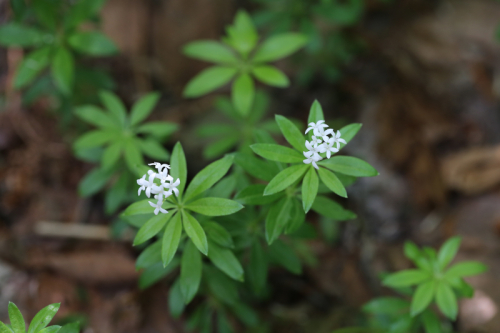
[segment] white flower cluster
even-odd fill
[[[154,209],[155,216],[160,212],[167,214],[167,210],[162,208],[163,201],[173,193],[177,196],[179,195],[179,191],[177,187],[180,183],[180,179],[177,179],[174,183],[173,177],[167,174],[170,167],[168,164],[163,164],[155,162],[148,165],[153,165],[157,169],[158,174],[151,170],[141,178],[136,181],[139,186],[138,195],[140,196],[141,191],[144,190],[148,198],[153,194],[155,199],[158,199],[156,204],[150,201],[149,203]],[[155,179],[159,179],[159,182],[155,183]],[[145,177],[149,175],[147,179]]]
[[[310,142],[306,140],[305,144],[308,151],[303,153],[306,158],[303,162],[306,164],[312,164],[314,168],[318,169],[317,162],[324,158],[319,153],[326,153],[326,157],[329,159],[333,153],[339,152],[340,147],[340,143],[347,143],[343,138],[342,140],[340,131],[335,132],[333,129],[326,129],[329,125],[324,124],[325,120],[320,120],[315,123],[313,122],[309,123],[308,127],[305,133],[307,134],[309,131],[313,130],[313,135]]]

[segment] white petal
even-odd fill
[[[172,190],[175,194],[177,197],[179,194],[179,190],[177,188],[173,188]]]
[[[331,152],[329,149],[326,153],[327,158],[329,159],[331,156]]]
[[[148,198],[150,197],[151,193],[151,187],[147,187],[149,188],[146,188],[145,193]]]
[[[319,169],[315,161],[312,161],[312,163],[313,167],[319,170]]]
[[[149,206],[151,206],[156,208],[156,204],[155,204],[150,201],[147,202],[151,205]]]
[[[312,151],[307,151],[309,152],[304,152],[304,156],[308,158],[310,158],[313,153],[314,155],[314,152]]]

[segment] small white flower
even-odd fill
[[[346,144],[346,142],[345,140],[341,138],[341,132],[339,131],[336,132],[338,133],[333,133],[332,138],[329,139],[329,141],[332,141],[332,146],[334,142],[335,143],[337,144],[337,152],[340,148],[340,143],[342,143]]]
[[[312,136],[312,137],[311,141],[310,141],[312,145],[318,145],[322,143],[322,140],[315,136]]]
[[[166,164],[162,164],[158,162],[154,162],[147,165],[154,166],[158,171],[158,173],[162,173],[162,170],[165,170],[170,169],[170,165]]]
[[[149,199],[152,190],[155,185],[154,180],[156,176],[156,173],[150,170],[148,171],[149,177],[147,181],[146,179],[146,175],[143,175],[143,177],[137,180],[137,184],[140,185],[140,186],[138,194],[139,196],[141,192],[143,189]]]
[[[305,157],[310,158],[308,157],[314,156],[315,159],[320,158],[321,158],[319,154],[319,153],[323,152],[323,144],[320,145],[316,144],[314,145],[311,140],[311,142],[306,140],[305,145],[308,150],[307,152],[303,152]]]
[[[155,205],[152,201],[148,201],[150,205],[154,208],[155,208],[154,213],[156,215],[158,215],[158,212],[161,212],[165,214],[169,212],[167,210],[162,208],[163,201],[163,197],[160,195],[159,194],[158,199],[159,199]]]
[[[321,152],[326,152],[326,157],[329,159],[331,157],[332,153],[335,153],[339,151],[339,149],[335,147],[334,146],[334,145],[336,142],[334,137],[333,137],[329,139],[325,141],[325,142],[323,145],[323,151]]]
[[[303,151],[304,156],[308,158],[302,161],[306,164],[312,164],[314,168],[319,169],[317,164],[315,163],[322,160],[322,157],[318,155],[312,155],[312,154],[308,156],[306,154],[308,153],[304,152]]]
[[[328,127],[328,125],[323,123],[326,121],[322,120],[317,121],[316,123],[312,122],[307,125],[309,126],[307,129],[305,133],[306,135],[312,129],[315,136],[319,136],[321,137],[325,135],[325,130],[323,129]]]
[[[180,183],[180,179],[178,178],[174,183],[172,177],[170,177],[170,179],[169,183],[163,183],[164,190],[165,189],[169,189],[167,190],[171,193],[174,192],[177,197],[179,194],[179,189],[178,191],[177,187]]]

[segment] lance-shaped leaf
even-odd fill
[[[316,100],[315,100],[311,106],[308,118],[308,124],[312,122],[315,123],[319,121],[320,120],[325,120],[324,117],[323,111],[320,103]]]
[[[144,165],[143,155],[142,157],[141,151],[136,141],[131,137],[124,139],[124,145],[125,149],[124,150],[125,160],[129,170],[138,176],[141,176],[140,168]]]
[[[336,194],[342,197],[346,198],[347,194],[344,186],[342,183],[334,173],[323,168],[319,168],[318,172],[321,180],[328,188]]]
[[[282,191],[300,179],[309,168],[309,165],[300,164],[302,165],[295,165],[285,169],[276,175],[270,182],[266,187],[264,191],[264,195],[270,195]]]
[[[160,144],[154,139],[149,138],[147,139],[140,139],[136,138],[134,141],[142,152],[145,155],[155,160],[166,161],[170,156],[169,152]]]
[[[180,184],[178,185],[179,195],[179,200],[181,199],[186,184],[187,178],[187,168],[185,156],[181,143],[177,142],[173,148],[170,163],[171,168],[170,170],[170,174],[175,180],[178,179],[180,180]]]
[[[190,183],[186,191],[185,197],[185,201],[187,201],[194,198],[198,195],[209,189],[211,187],[225,175],[231,166],[233,162],[234,156],[230,155],[225,156],[225,157],[210,164],[199,172],[193,179]]]
[[[136,263],[136,269],[138,270],[142,268],[146,268],[155,264],[156,264],[162,260],[161,254],[162,250],[162,241],[157,241],[147,247],[137,258]]]
[[[126,118],[126,109],[122,101],[118,97],[118,96],[113,93],[109,91],[102,91],[99,93],[99,97],[106,108],[115,119],[120,123],[122,127],[125,126]]]
[[[438,255],[438,259],[439,267],[443,270],[445,269],[448,264],[452,261],[458,251],[461,241],[461,237],[456,236],[451,238],[444,243],[440,249]]]
[[[192,300],[198,291],[201,279],[202,271],[202,259],[200,253],[191,241],[188,241],[184,248],[184,252],[182,256],[181,264],[180,277],[180,286],[181,292],[183,296],[184,302],[187,304]]]
[[[247,276],[254,293],[259,294],[263,291],[267,280],[268,266],[268,259],[264,253],[262,245],[256,241],[252,245],[249,262],[246,272],[246,276]]]
[[[449,318],[454,321],[456,318],[458,311],[458,306],[456,297],[453,291],[449,285],[443,282],[437,283],[436,292],[436,302],[440,310]]]
[[[242,209],[244,207],[239,203],[232,200],[221,198],[217,198],[210,197],[206,198],[202,198],[188,204],[186,208],[191,210],[197,213],[208,216],[220,216],[229,215],[234,213]]]
[[[324,216],[332,219],[338,221],[348,220],[356,218],[356,214],[350,211],[345,209],[340,205],[334,201],[330,199],[323,196],[317,196],[311,208],[316,212]]]
[[[119,124],[112,117],[96,106],[90,105],[85,105],[76,108],[75,111],[76,116],[86,122],[97,127],[106,128],[119,128]]]
[[[60,91],[66,95],[69,95],[72,91],[73,87],[74,75],[74,60],[72,54],[66,49],[60,46],[57,50],[52,61],[52,75],[56,84]]]
[[[146,268],[141,274],[139,278],[138,285],[141,290],[145,289],[151,286],[163,278],[179,266],[179,261],[175,257],[167,267],[163,267],[162,261],[157,263]]]
[[[487,266],[479,262],[471,261],[465,261],[456,264],[449,269],[445,273],[445,278],[451,278],[471,276],[483,273],[487,270]]]
[[[240,263],[231,250],[224,248],[213,242],[210,242],[208,256],[212,263],[231,278],[238,281],[244,281],[244,272],[242,267]]]
[[[234,155],[236,164],[242,168],[248,173],[252,176],[262,180],[269,181],[280,171],[274,163],[262,160],[253,155],[239,152]]]
[[[304,136],[294,123],[285,117],[276,114],[275,118],[278,125],[283,135],[288,142],[296,149],[300,152],[305,151],[305,140]],[[302,157],[301,155],[301,159],[305,159]]]
[[[136,133],[150,135],[161,141],[162,141],[178,129],[178,124],[166,122],[149,122],[145,124],[141,125],[136,129]]]
[[[222,64],[234,64],[238,62],[238,58],[236,56],[234,52],[225,45],[219,42],[210,40],[198,40],[200,41],[195,41],[188,44],[183,47],[183,53],[187,56],[201,60]]]
[[[295,52],[304,46],[308,41],[306,36],[302,34],[296,33],[283,33],[271,37],[264,41],[261,46],[257,50],[252,60],[254,62],[263,62],[274,61],[285,57]]]
[[[265,205],[273,202],[278,199],[281,195],[277,193],[272,195],[268,195],[264,196],[264,190],[267,185],[261,184],[254,184],[250,185],[241,191],[242,192],[237,193],[234,199],[239,202],[246,205]]]
[[[43,32],[34,28],[28,27],[14,22],[10,22],[0,27],[0,44],[7,46],[14,46],[27,47],[34,46],[38,45],[42,43],[46,33]]]
[[[301,270],[301,265],[300,260],[294,252],[290,247],[280,240],[278,240],[269,246],[269,253],[271,257],[275,262],[294,274],[301,274],[302,268]]]
[[[18,67],[15,75],[13,84],[15,89],[19,89],[24,87],[30,83],[40,74],[42,70],[48,66],[50,57],[51,49],[50,47],[44,47],[28,54],[21,62]]]
[[[250,146],[253,151],[257,154],[269,160],[281,162],[286,163],[302,163],[304,159],[304,156],[293,149],[283,146],[275,144],[258,143]]]
[[[238,112],[243,116],[247,116],[251,109],[254,98],[255,93],[255,89],[253,79],[247,74],[243,74],[237,77],[232,86],[231,95],[233,104]]]
[[[55,303],[49,305],[45,307],[37,313],[31,322],[28,329],[28,333],[36,333],[45,328],[55,315],[59,309],[61,303]]]
[[[15,333],[25,333],[25,328],[26,330],[24,319],[20,311],[17,306],[13,303],[9,301],[8,310],[9,317],[11,324],[11,325]]]
[[[235,76],[237,72],[236,68],[220,66],[214,66],[204,70],[192,79],[189,82],[184,90],[183,95],[186,97],[198,97],[208,93],[221,87],[227,83]]]
[[[333,171],[352,176],[359,177],[368,177],[377,176],[379,173],[370,165],[366,162],[360,159],[354,157],[346,156],[334,156],[329,159],[321,161],[318,164],[323,166]]]
[[[269,245],[271,244],[280,236],[290,219],[293,206],[290,197],[285,197],[271,207],[267,215],[266,220],[265,229],[266,227],[266,239]]]
[[[94,56],[107,56],[115,54],[118,50],[115,44],[108,37],[101,33],[96,31],[92,31],[90,32],[79,32],[75,33],[68,38],[68,44],[76,50],[82,53]]]
[[[414,269],[408,269],[410,270],[405,270],[395,273],[389,275],[383,280],[383,284],[390,287],[397,288],[406,287],[414,285],[419,284],[431,278],[431,274],[426,271]]]
[[[290,83],[288,78],[282,71],[275,67],[266,65],[262,65],[260,66],[255,66],[252,70],[252,74],[260,81],[268,85],[276,87],[287,87]]]
[[[201,253],[207,255],[208,251],[208,245],[207,238],[205,232],[197,220],[190,214],[184,210],[182,212],[182,217],[184,229],[186,233],[191,240]]]
[[[340,147],[339,148],[341,149],[347,144],[351,141],[361,128],[363,124],[356,123],[351,124],[347,125],[340,129],[341,134],[341,138],[345,140],[346,141],[345,145],[344,143],[340,143]]]
[[[309,169],[306,173],[303,180],[302,187],[302,194],[303,208],[306,213],[309,211],[316,197],[318,190],[319,181],[317,176],[316,171],[313,167],[309,167]]]
[[[234,244],[231,236],[227,230],[218,223],[209,221],[204,223],[204,228],[207,234],[209,239],[223,247],[233,248]]]
[[[168,223],[163,236],[161,251],[161,256],[164,268],[170,263],[174,256],[177,250],[180,240],[182,232],[182,225],[181,214],[177,213]]]
[[[138,100],[133,106],[131,111],[130,118],[130,126],[134,126],[138,124],[148,117],[151,112],[152,112],[160,97],[160,94],[155,92],[146,95]]]
[[[431,302],[435,294],[436,285],[436,281],[432,280],[419,285],[413,296],[411,306],[410,312],[413,317],[424,311]]]
[[[99,168],[96,168],[91,171],[85,175],[85,176],[80,182],[78,187],[78,191],[81,196],[86,197],[91,195],[97,192],[104,187],[106,183],[112,175],[112,170],[107,170]]]
[[[133,245],[135,246],[141,244],[150,239],[160,232],[160,231],[171,218],[175,213],[171,212],[167,214],[161,213],[153,217],[144,224],[139,230],[134,239]]]

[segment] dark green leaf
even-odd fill
[[[230,278],[225,274],[218,269],[208,265],[204,267],[204,276],[206,279],[211,295],[215,296],[219,300],[227,304],[232,305],[236,303],[238,299],[238,290],[237,285],[234,280]]]
[[[72,55],[67,49],[60,47],[62,48],[58,48],[53,59],[52,64],[52,75],[54,79],[56,85],[64,94],[69,95],[72,91],[73,87],[74,71],[74,60]]]
[[[307,38],[305,35],[297,33],[285,33],[281,34],[275,35],[265,40],[257,51],[252,59],[253,62],[263,62],[274,61],[285,57],[295,52],[304,46],[307,42]]]
[[[183,295],[184,303],[187,304],[193,299],[197,292],[200,284],[202,272],[202,259],[200,253],[191,241],[188,241],[184,249],[184,252],[182,256],[180,276],[180,287],[182,295]]]
[[[250,111],[253,103],[254,97],[255,92],[254,83],[250,75],[246,74],[242,74],[237,77],[232,86],[231,95],[233,104],[238,112],[243,116],[246,117]]]
[[[26,47],[35,46],[41,44],[43,40],[47,38],[47,35],[42,31],[13,22],[10,22],[0,27],[0,44],[6,46],[13,46]],[[48,37],[53,38],[50,34]]]
[[[147,247],[137,258],[135,267],[137,269],[146,268],[155,264],[159,263],[162,259],[161,257],[162,245],[161,241],[157,241]],[[173,220],[176,218],[175,216]],[[178,215],[180,214],[175,214]]]
[[[42,70],[48,66],[50,57],[51,49],[50,47],[44,47],[39,49],[28,54],[22,61],[18,67],[15,75],[13,84],[15,89],[20,89],[24,87],[33,81],[38,75]]]
[[[49,305],[45,307],[37,313],[31,322],[28,329],[28,333],[36,333],[45,328],[55,315],[59,309],[61,303],[55,303]]]
[[[139,278],[138,285],[141,290],[145,289],[151,286],[166,276],[176,268],[179,266],[179,261],[175,259],[166,267],[163,267],[163,263],[159,262],[146,268],[141,274]]]
[[[305,173],[308,170],[309,166],[304,164],[295,165],[285,169],[276,175],[270,182],[266,187],[264,191],[264,195],[270,195],[282,191],[299,180]]]
[[[242,204],[249,205],[265,205],[273,202],[279,198],[281,194],[276,194],[264,196],[263,194],[265,189],[266,185],[262,184],[255,184],[249,186],[237,194],[234,199]]]
[[[127,191],[129,183],[129,178],[127,173],[122,173],[118,179],[111,188],[107,190],[105,200],[105,210],[107,214],[111,214],[115,212],[121,204],[122,205],[127,199]]]
[[[343,185],[334,173],[322,168],[319,168],[318,172],[321,180],[328,188],[336,194],[342,197],[347,198],[347,194],[345,189]]]
[[[185,156],[181,143],[177,142],[172,151],[170,162],[171,169],[170,170],[170,175],[175,179],[173,180],[179,179],[180,183],[177,187],[179,191],[179,201],[181,198],[186,184],[187,178],[187,169]]]
[[[57,20],[59,6],[58,2],[54,1],[40,0],[32,0],[30,4],[35,13],[38,20],[40,22],[47,28],[51,30],[56,30],[58,18]]]
[[[61,328],[62,327],[57,325],[53,325],[45,328],[38,332],[39,333],[59,333]],[[76,331],[76,333],[80,332],[78,331]],[[9,333],[11,333],[10,330]],[[1,333],[1,329],[0,331]]]
[[[313,167],[309,167],[309,169],[306,173],[303,180],[302,187],[302,194],[303,208],[306,213],[309,211],[316,197],[318,191],[318,187],[319,181],[317,176],[316,171]]]
[[[258,143],[250,146],[253,151],[257,154],[269,160],[281,162],[286,163],[302,163],[304,159],[302,155],[295,150],[287,147],[275,144]]]
[[[107,37],[101,33],[96,31],[91,32],[78,32],[72,35],[68,39],[68,43],[76,50],[82,53],[94,56],[107,56],[116,54],[118,50],[114,43]]]
[[[213,142],[205,147],[203,154],[206,159],[212,159],[220,156],[230,151],[239,141],[239,137],[235,135],[235,136],[223,138],[217,141]]]
[[[219,42],[210,40],[198,40],[190,43],[184,46],[183,53],[188,56],[194,58],[211,62],[222,64],[234,64],[238,62],[238,58],[236,56],[233,51],[223,44]]]
[[[431,302],[435,294],[436,281],[432,280],[419,285],[414,294],[412,299],[411,308],[410,312],[412,317],[413,317],[424,311]]]
[[[72,322],[74,323],[69,323],[60,328],[60,329],[52,331],[55,333],[79,333],[80,331],[80,323],[78,322]],[[39,332],[42,333],[44,332]]]
[[[282,71],[275,67],[266,65],[260,65],[262,66],[257,66],[252,69],[252,74],[260,81],[268,85],[276,87],[288,87],[290,83],[288,78]]]
[[[240,263],[235,256],[231,250],[224,248],[213,242],[210,242],[208,256],[212,263],[218,268],[230,277],[235,280],[240,281],[244,281],[244,272],[242,267]]]
[[[410,286],[423,283],[428,280],[432,277],[429,272],[421,270],[413,269],[404,270],[399,272],[388,275],[383,281],[383,285],[388,286],[394,288],[398,288]]]
[[[180,279],[177,279],[173,285],[170,289],[169,295],[168,302],[170,313],[172,317],[177,318],[181,315],[184,310],[185,306],[180,286]]]
[[[305,149],[305,139],[301,132],[293,122],[286,118],[280,115],[276,115],[275,118],[278,125],[283,135],[288,142],[296,149],[300,152],[303,152]],[[303,159],[302,155],[300,159]]]
[[[318,164],[323,166],[333,171],[352,176],[359,177],[368,177],[377,176],[379,173],[370,165],[366,162],[360,159],[354,157],[346,156],[334,156],[329,159],[318,162]]]
[[[262,245],[257,241],[252,244],[252,246],[250,254],[249,263],[247,267],[246,275],[255,294],[261,294],[265,286],[267,280],[268,266],[268,260],[263,251]]]
[[[271,244],[280,236],[291,217],[292,208],[293,206],[290,197],[284,197],[278,202],[273,204],[270,209],[266,217],[266,221],[265,225],[266,231],[266,239],[269,245]]]
[[[172,218],[174,213],[173,212],[166,214],[160,213],[156,215],[146,222],[139,230],[134,239],[133,244],[135,246],[141,244],[150,239],[160,232],[167,222]]]
[[[91,171],[85,175],[85,176],[80,182],[78,187],[78,191],[81,196],[86,197],[91,195],[99,191],[106,183],[112,174],[112,170],[107,170],[96,168]]]
[[[332,219],[338,221],[348,220],[356,218],[356,214],[350,211],[345,209],[337,203],[325,197],[321,196],[317,196],[311,208],[316,212],[324,216]]]
[[[182,213],[182,218],[185,232],[197,248],[201,252],[207,256],[208,250],[208,244],[205,232],[197,220],[191,215],[187,212],[183,210]]]
[[[292,202],[291,219],[286,228],[285,231],[286,234],[291,234],[299,230],[305,222],[305,212],[303,208],[303,206],[296,198],[292,198],[291,200]]]
[[[68,14],[64,18],[66,27],[71,28],[77,26],[84,21],[91,18],[93,15],[97,14],[105,2],[105,0],[80,0],[73,4]]]
[[[377,314],[400,315],[408,312],[410,305],[410,303],[406,300],[394,297],[379,297],[372,300],[364,305],[362,309],[365,312]]]
[[[101,164],[102,168],[107,170],[114,166],[116,162],[117,162],[121,155],[122,149],[122,143],[119,141],[117,141],[107,147],[103,154]]]
[[[439,267],[443,270],[445,269],[448,264],[452,261],[458,251],[461,241],[461,237],[457,236],[451,238],[444,243],[440,249],[438,255],[438,259]]]
[[[230,155],[225,156],[225,157],[210,164],[199,172],[192,180],[187,188],[185,197],[185,201],[192,199],[207,190],[211,187],[224,176],[232,165],[234,156]]]
[[[232,200],[221,198],[202,198],[188,204],[186,208],[191,210],[197,213],[208,216],[220,216],[229,215],[234,213],[242,209],[244,207],[239,203]]]
[[[229,82],[236,74],[237,70],[231,67],[214,66],[204,70],[192,79],[189,82],[185,88],[183,93],[184,97],[190,97],[192,98],[201,96],[213,91]]]
[[[9,301],[8,308],[8,313],[12,328],[13,329],[15,333],[25,333],[26,331],[25,322],[23,317],[17,306],[13,303]]]
[[[163,236],[161,252],[161,256],[164,267],[166,267],[171,261],[173,259],[179,245],[180,240],[182,232],[182,225],[181,214],[177,213],[168,223]]]
[[[124,217],[136,215],[151,214],[152,214],[154,210],[154,208],[148,203],[153,199],[146,199],[134,203],[127,207],[124,212],[119,216]],[[173,205],[167,202],[162,203],[162,208],[166,209],[170,209],[174,207]]]
[[[201,138],[216,137],[224,137],[236,135],[239,135],[240,131],[233,126],[235,125],[217,124],[204,124],[199,127],[196,130],[197,135]]]
[[[439,308],[447,317],[453,321],[455,320],[458,312],[458,306],[456,297],[453,291],[449,285],[441,281],[436,288],[436,302]]]
[[[301,270],[301,265],[300,260],[293,251],[290,247],[280,240],[276,240],[273,244],[269,246],[269,253],[271,257],[275,262],[294,274],[301,274],[302,268]]]
[[[426,333],[442,333],[442,329],[440,320],[439,319],[434,312],[430,311],[431,310],[427,310],[423,312],[421,316],[423,325]]]
[[[225,228],[219,224],[215,222],[207,222],[204,224],[204,228],[207,234],[209,239],[223,247],[233,248],[234,244],[231,236]]]
[[[133,106],[131,111],[130,120],[130,126],[134,126],[138,124],[148,117],[151,112],[152,112],[160,97],[159,93],[154,92],[146,95],[139,99]]]
[[[257,158],[252,155],[243,153],[235,153],[235,163],[242,168],[248,173],[252,176],[261,180],[270,181],[280,171],[277,167],[271,163]]]

